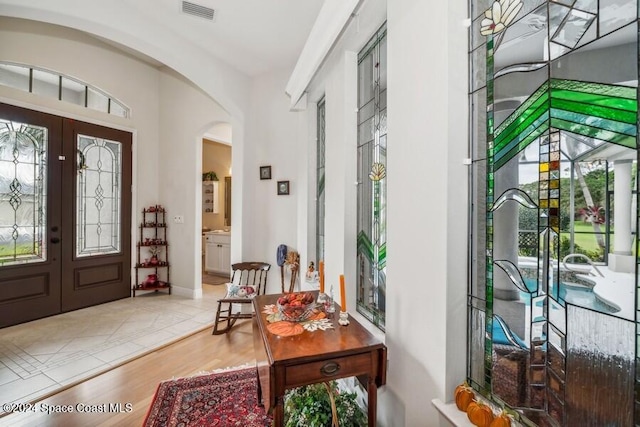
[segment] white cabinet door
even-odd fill
[[[214,243],[207,243],[206,247],[205,264],[205,269],[207,272],[211,271],[211,272],[219,270],[220,266],[220,262],[219,259],[220,257],[218,244]]]
[[[212,272],[225,274],[230,274],[230,236],[225,236],[207,235],[206,239],[205,270],[208,272]]]
[[[226,244],[222,244],[220,248],[220,267],[225,273],[229,274],[230,272],[231,267],[230,254],[230,245]]]

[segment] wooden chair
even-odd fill
[[[267,278],[267,274],[271,266],[270,264],[262,262],[244,262],[232,264],[232,273],[231,282],[227,284],[227,293],[224,298],[219,299],[217,309],[215,322],[212,334],[216,335],[228,332],[238,319],[250,319],[253,315],[252,306],[253,296],[264,294],[266,290]],[[234,304],[237,308],[234,312]]]

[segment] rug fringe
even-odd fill
[[[181,378],[192,378],[218,373],[233,371],[246,369],[256,367],[255,363],[248,363],[248,362],[241,365],[234,366],[222,368],[218,368],[208,371],[199,371],[192,375],[184,377],[177,377],[175,376],[170,378],[161,382],[170,381],[174,381]]]

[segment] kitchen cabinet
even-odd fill
[[[214,233],[205,233],[206,238],[205,261],[205,271],[215,273],[229,275],[231,262],[230,259],[230,233]]]

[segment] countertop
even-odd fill
[[[230,231],[218,230],[213,230],[211,231],[203,232],[203,235],[215,235],[230,236],[231,232]]]

